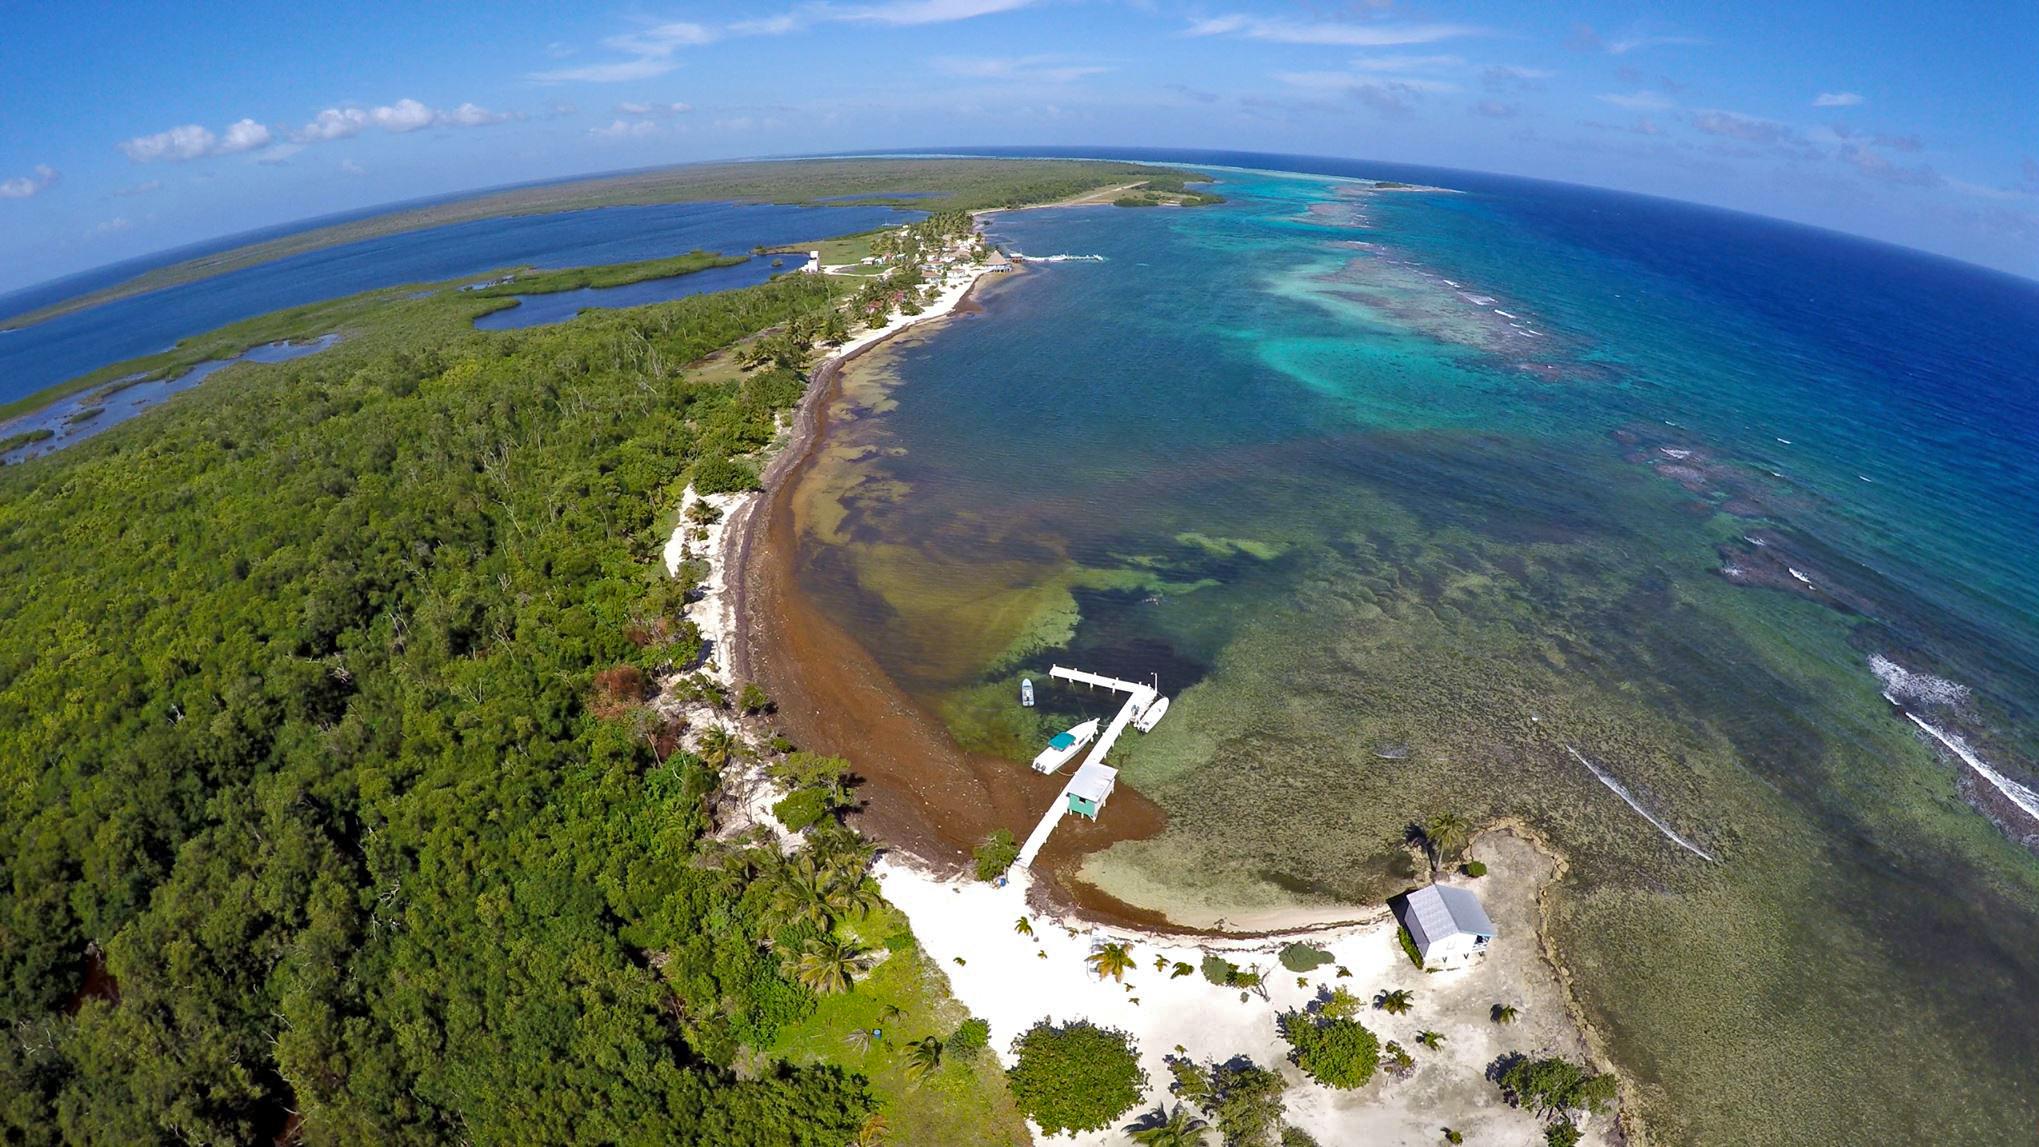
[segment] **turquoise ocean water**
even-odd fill
[[[1407,825],[1441,811],[1522,819],[1573,859],[1551,922],[1586,1006],[1670,1142],[2026,1142],[2038,1122],[2030,1064],[2039,1063],[2039,862],[2017,839],[2039,833],[2025,809],[2039,756],[2039,285],[1941,260],[1771,221],[1580,188],[1434,172],[1412,174],[1452,193],[1375,190],[1331,179],[1219,170],[1223,206],[1193,210],[1096,208],[1005,213],[989,229],[1007,251],[1098,257],[1042,264],[984,291],[984,311],[876,356],[850,385],[851,416],[809,484],[829,526],[803,550],[802,585],[967,744],[1020,757],[1086,702],[1048,692],[1039,715],[1011,705],[1013,683],[1054,661],[1123,676],[1157,674],[1176,704],[1158,732],[1128,743],[1125,777],[1169,811],[1168,831],[1091,857],[1082,875],[1109,893],[1182,914],[1392,893],[1414,878],[1398,847]],[[1254,163],[1399,180],[1408,170],[1265,158]]]

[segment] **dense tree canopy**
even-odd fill
[[[1298,1012],[1290,1012],[1283,1017],[1282,1031],[1292,1048],[1293,1061],[1314,1079],[1330,1087],[1348,1089],[1360,1087],[1372,1077],[1379,1063],[1380,1045],[1376,1035],[1353,1019],[1312,1017]]]
[[[1048,1134],[1105,1128],[1139,1102],[1147,1082],[1129,1034],[1079,1021],[1057,1027],[1044,1019],[1015,1040],[1013,1050],[1016,1060],[1007,1077],[1021,1111]]]
[[[9,1142],[249,1142],[274,1138],[292,1119],[309,1142],[842,1144],[871,1107],[863,1082],[827,1068],[732,1068],[808,999],[775,949],[799,951],[814,935],[775,912],[768,882],[745,866],[702,863],[713,765],[679,752],[614,670],[650,676],[692,652],[677,586],[653,560],[690,471],[758,448],[800,389],[797,376],[691,381],[682,365],[754,331],[826,305],[827,285],[799,275],[769,285],[510,334],[479,334],[468,321],[491,301],[382,293],[265,320],[264,333],[349,332],[336,348],[284,365],[229,370],[145,419],[0,475],[0,709],[0,1017],[0,1123]]]

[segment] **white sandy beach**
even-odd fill
[[[975,880],[943,880],[890,856],[876,870],[887,898],[907,914],[923,947],[948,976],[955,998],[992,1025],[991,1045],[1008,1065],[1011,1039],[1043,1018],[1082,1019],[1133,1033],[1150,1083],[1146,1101],[1107,1132],[1035,1138],[1042,1143],[1096,1145],[1124,1143],[1123,1127],[1168,1098],[1166,1057],[1181,1048],[1198,1061],[1226,1060],[1243,1053],[1262,1066],[1279,1067],[1290,1082],[1287,1119],[1327,1144],[1437,1144],[1446,1126],[1463,1132],[1468,1143],[1531,1146],[1543,1143],[1541,1122],[1506,1105],[1484,1072],[1505,1053],[1560,1054],[1587,1063],[1587,1052],[1563,1007],[1556,977],[1541,956],[1535,929],[1535,892],[1551,864],[1528,843],[1510,834],[1489,832],[1471,850],[1493,868],[1487,879],[1465,882],[1482,896],[1501,933],[1489,957],[1468,970],[1427,974],[1412,967],[1397,943],[1395,919],[1380,909],[1370,923],[1244,939],[1158,934],[1033,915],[1023,877],[1002,889]],[[1345,1093],[1316,1085],[1286,1060],[1288,1048],[1275,1026],[1278,1013],[1302,1006],[1341,986],[1370,1003],[1359,1019],[1384,1041],[1397,1040],[1418,1063],[1406,1079],[1380,1073],[1364,1088]],[[1265,973],[1269,999],[1212,984],[1199,973],[1175,978],[1155,968],[1156,957],[1197,965],[1208,952]],[[1130,943],[1137,965],[1122,984],[1093,975],[1083,958],[1103,942]],[[1277,962],[1280,949],[1298,939],[1331,951],[1334,961],[1299,979]],[[1399,987],[1416,995],[1411,1013],[1395,1017],[1369,1006],[1377,993]],[[1517,1005],[1522,1016],[1513,1026],[1494,1025],[1489,1010],[1498,1001]],[[1590,1119],[1585,1143],[1606,1144],[1612,1117]],[[1418,1031],[1441,1031],[1446,1039],[1434,1053],[1415,1042]],[[1031,939],[1014,931],[1022,915],[1034,925]]]

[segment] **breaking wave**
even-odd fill
[[[1655,827],[1667,838],[1687,850],[1711,862],[1718,863],[1718,859],[1672,828],[1639,802],[1620,782],[1567,743],[1566,750],[1584,766],[1611,791]]]

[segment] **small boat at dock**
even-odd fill
[[[1031,765],[1035,771],[1047,774],[1054,773],[1097,737],[1102,723],[1096,719],[1091,719],[1054,736],[1043,751],[1035,757]]]
[[[1023,707],[1034,707],[1035,699],[1033,684],[1030,678],[1023,678],[1020,687],[1020,702]]]
[[[1169,698],[1164,696],[1157,698],[1140,713],[1132,722],[1135,729],[1142,733],[1150,732],[1159,722],[1165,714],[1169,705]]]

